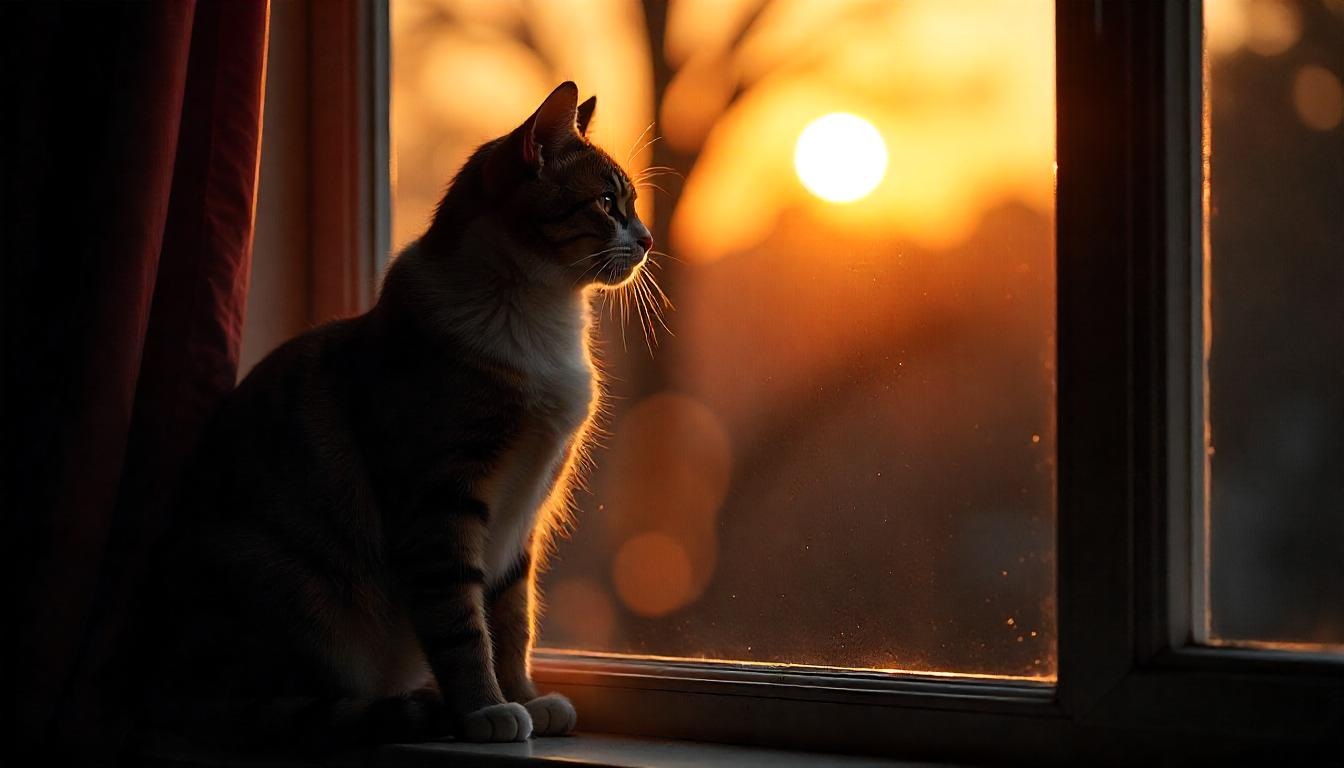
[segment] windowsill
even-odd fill
[[[638,768],[692,768],[700,766],[799,768],[815,766],[839,766],[846,768],[873,766],[913,766],[934,764],[896,761],[876,758],[834,755],[693,742],[626,737],[602,734],[584,734],[572,737],[534,739],[522,743],[500,744],[442,743],[390,746],[382,749],[374,763],[379,766],[475,766],[546,766],[551,765]]]
[[[533,739],[523,743],[493,744],[442,742],[385,746],[372,753],[349,753],[320,760],[322,765],[388,768],[454,766],[586,766],[594,768],[698,768],[702,766],[730,768],[810,768],[814,766],[834,766],[844,768],[935,766],[940,764],[728,745],[597,734],[583,734],[571,737]],[[178,768],[295,768],[316,764],[304,758],[213,753],[162,741],[140,755],[144,765]]]

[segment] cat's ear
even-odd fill
[[[579,133],[586,137],[589,125],[595,110],[596,104],[596,96],[594,95],[577,106],[577,111],[576,124]]]
[[[583,141],[578,125],[577,85],[567,80],[556,88],[543,102],[536,111],[493,148],[483,171],[486,192],[493,197],[503,194],[520,179],[537,175],[549,157],[557,156],[570,141]]]
[[[560,148],[572,137],[582,135],[577,126],[578,112],[577,102],[578,90],[575,82],[567,81],[558,86],[546,99],[524,125],[522,150],[525,163],[538,170],[543,166],[548,149]]]

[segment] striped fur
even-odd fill
[[[626,174],[583,136],[594,102],[577,105],[577,88],[566,82],[516,131],[479,149],[455,178],[424,237],[394,260],[376,307],[363,316],[322,326],[283,345],[252,370],[214,420],[186,482],[177,529],[164,544],[146,653],[154,659],[149,711],[156,726],[227,744],[290,744],[309,749],[448,736],[484,740],[515,740],[570,730],[574,710],[561,696],[539,696],[527,670],[535,622],[535,573],[551,536],[567,513],[569,489],[601,390],[589,352],[589,289],[630,279],[650,247]]]

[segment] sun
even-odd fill
[[[888,161],[888,154],[882,137],[870,122],[854,114],[835,112],[816,118],[804,128],[797,139],[794,155],[794,165],[800,181],[811,193],[824,200],[835,203],[848,203],[862,199],[873,191],[884,177]]]

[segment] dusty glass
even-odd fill
[[[1055,676],[1054,19],[1050,0],[913,0],[901,3],[685,0],[670,4],[616,0],[533,4],[399,0],[392,4],[396,240],[403,245],[418,235],[449,178],[476,144],[513,127],[562,79],[599,96],[592,138],[643,178],[640,201],[660,251],[652,272],[675,307],[608,294],[596,296],[610,408],[570,535],[559,542],[546,572],[542,646],[568,651],[1048,679]]]
[[[1205,4],[1206,54],[1207,239],[1205,260],[1206,470],[1206,615],[1202,617],[1210,643],[1344,652],[1344,86],[1344,3],[1328,0],[1230,2],[1213,0]]]

